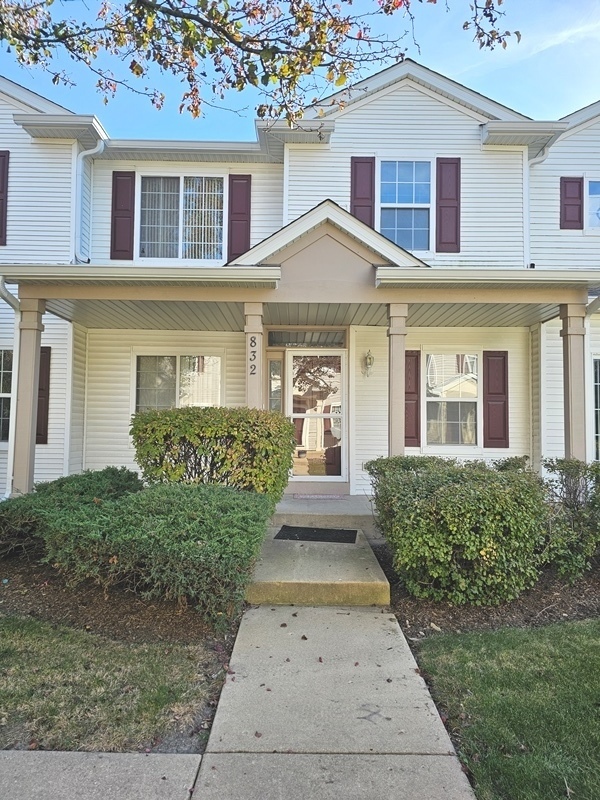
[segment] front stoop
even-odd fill
[[[246,600],[252,604],[327,606],[366,606],[370,605],[387,606],[390,602],[390,589],[389,584],[363,532],[358,530],[356,544],[333,544],[317,542],[299,542],[273,539],[280,527],[270,529],[255,568],[253,581],[246,592]]]

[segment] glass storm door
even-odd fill
[[[294,455],[293,476],[299,479],[342,480],[346,478],[346,415],[344,381],[345,375],[345,351],[293,351],[287,350],[288,413],[295,426],[296,449]]]

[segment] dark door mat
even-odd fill
[[[337,529],[327,529],[311,527],[283,525],[274,538],[280,540],[287,540],[307,542],[316,542],[333,543],[352,544],[356,543],[357,530]]]

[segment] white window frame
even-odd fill
[[[159,347],[136,348],[131,350],[130,408],[130,415],[136,414],[137,374],[137,356],[171,356],[177,358],[176,371],[176,382],[175,391],[176,403],[175,408],[183,407],[178,405],[179,401],[180,373],[180,356],[190,356],[219,357],[221,361],[221,377],[219,389],[219,401],[216,407],[224,407],[226,376],[226,349],[198,347],[172,347],[163,346]]]
[[[151,266],[175,265],[180,266],[221,266],[227,262],[228,230],[229,182],[228,178],[229,174],[221,170],[192,168],[184,170],[167,168],[158,170],[145,170],[136,172],[135,200],[134,251],[139,262]],[[140,254],[141,240],[141,210],[142,178],[178,178],[180,182],[179,229],[179,253],[183,244],[183,195],[184,179],[197,177],[210,178],[221,178],[223,182],[223,245],[222,258],[216,259],[153,258],[145,257]]]
[[[594,353],[592,357],[591,382],[593,395],[591,404],[592,412],[592,422],[591,426],[592,446],[591,460],[595,461],[600,460],[598,451],[600,448],[600,395],[598,405],[596,404],[597,394],[596,389],[595,370],[596,362],[598,362],[600,371],[600,353]]]
[[[583,230],[586,235],[596,236],[600,236],[600,226],[596,228],[590,227],[588,223],[589,219],[589,200],[590,196],[589,187],[590,182],[600,182],[600,174],[592,174],[586,173],[584,176],[584,184],[583,189],[584,193],[583,202]]]
[[[429,240],[429,246],[427,250],[420,250],[408,251],[416,254],[420,257],[430,257],[435,254],[436,220],[436,173],[437,155],[425,154],[400,154],[396,153],[390,154],[386,153],[376,155],[375,191],[376,195],[375,212],[375,226],[377,231],[381,233],[381,210],[387,208],[402,208],[411,209],[428,208],[430,213]],[[430,204],[390,204],[381,202],[381,179],[382,165],[383,161],[403,161],[414,162],[418,161],[430,163]]]
[[[2,353],[5,351],[10,351],[13,356],[13,364],[11,384],[12,388],[11,392],[0,392],[0,398],[7,398],[11,400],[11,410],[9,418],[9,427],[8,438],[5,440],[0,440],[0,450],[4,450],[7,449],[11,436],[11,432],[13,427],[14,415],[15,410],[13,401],[15,372],[14,367],[14,347],[11,345],[0,345],[0,358]]]
[[[466,345],[462,346],[432,346],[421,346],[421,444],[420,451],[425,454],[469,457],[486,454],[483,445],[483,424],[484,420],[483,397],[483,350]],[[477,396],[475,400],[477,405],[477,440],[474,445],[458,444],[452,444],[444,445],[427,443],[427,355],[458,355],[460,354],[477,356],[478,366]]]

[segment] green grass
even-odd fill
[[[133,750],[148,743],[166,730],[184,726],[189,723],[208,698],[211,683],[200,670],[201,662],[210,657],[202,647],[119,643],[91,634],[30,619],[0,616],[0,749],[34,742],[36,747],[45,749],[118,751]]]
[[[421,668],[432,680],[434,697],[440,709],[446,711],[457,741],[461,759],[473,773],[478,800],[548,800],[570,797],[574,800],[599,800],[600,790],[600,620],[588,620],[583,622],[563,623],[536,629],[506,629],[494,632],[435,636],[421,643],[418,657]]]

